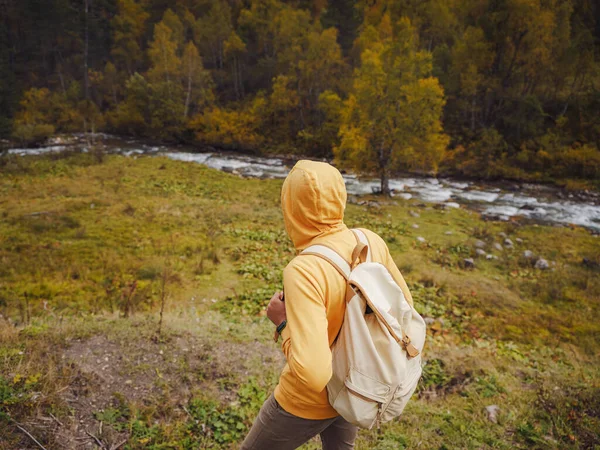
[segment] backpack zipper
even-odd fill
[[[345,385],[346,388],[349,393],[363,400],[368,402],[372,402],[378,404],[378,408],[377,412],[376,417],[373,423],[379,429],[381,425],[381,419],[383,412],[383,403],[372,399],[364,395]]]

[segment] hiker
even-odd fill
[[[316,255],[298,255],[286,267],[283,274],[284,291],[275,293],[268,304],[267,315],[276,327],[275,338],[280,340],[287,361],[274,392],[265,402],[242,446],[242,450],[280,450],[295,449],[318,434],[325,450],[353,448],[358,429],[337,414],[329,402],[326,387],[332,375],[332,360],[331,347],[342,326],[346,305],[346,281],[333,265]],[[349,262],[357,243],[355,235],[343,222],[347,196],[343,178],[337,169],[326,163],[302,160],[297,163],[286,178],[282,188],[281,199],[285,228],[298,253],[310,246],[320,244],[335,250]],[[407,300],[412,306],[412,298],[405,282],[394,262],[384,241],[375,233],[362,229],[368,239],[372,260],[386,266]]]

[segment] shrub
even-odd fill
[[[13,133],[13,138],[25,145],[37,144],[42,142],[55,133],[55,127],[49,124],[29,124],[23,123],[21,124],[16,124]]]

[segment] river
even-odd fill
[[[506,221],[519,219],[560,226],[572,224],[588,228],[596,234],[600,232],[600,196],[597,192],[572,193],[559,188],[536,184],[511,182],[497,183],[405,175],[392,178],[390,184],[394,197],[437,204],[441,207],[452,208],[464,207],[476,210],[489,219]],[[198,153],[196,149],[189,147],[154,146],[135,139],[122,138],[98,133],[94,138],[94,145],[99,146],[107,152],[121,154],[131,157],[137,157],[142,155],[163,156],[180,161],[203,164],[209,167],[245,177],[268,178],[284,178],[293,164],[292,160],[282,158],[253,156],[231,152],[213,151]],[[78,151],[87,152],[90,146],[90,135],[76,135],[53,138],[47,146],[33,149],[9,148],[3,154],[23,156],[37,155],[55,152]],[[352,174],[343,174],[348,193],[357,196],[374,193],[379,187],[378,179],[359,177]]]

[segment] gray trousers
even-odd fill
[[[357,433],[357,427],[349,423],[340,416],[331,419],[315,420],[300,418],[287,412],[278,404],[272,394],[264,403],[249,433],[241,446],[241,450],[294,450],[319,433],[324,450],[350,450],[354,448],[354,443]]]

